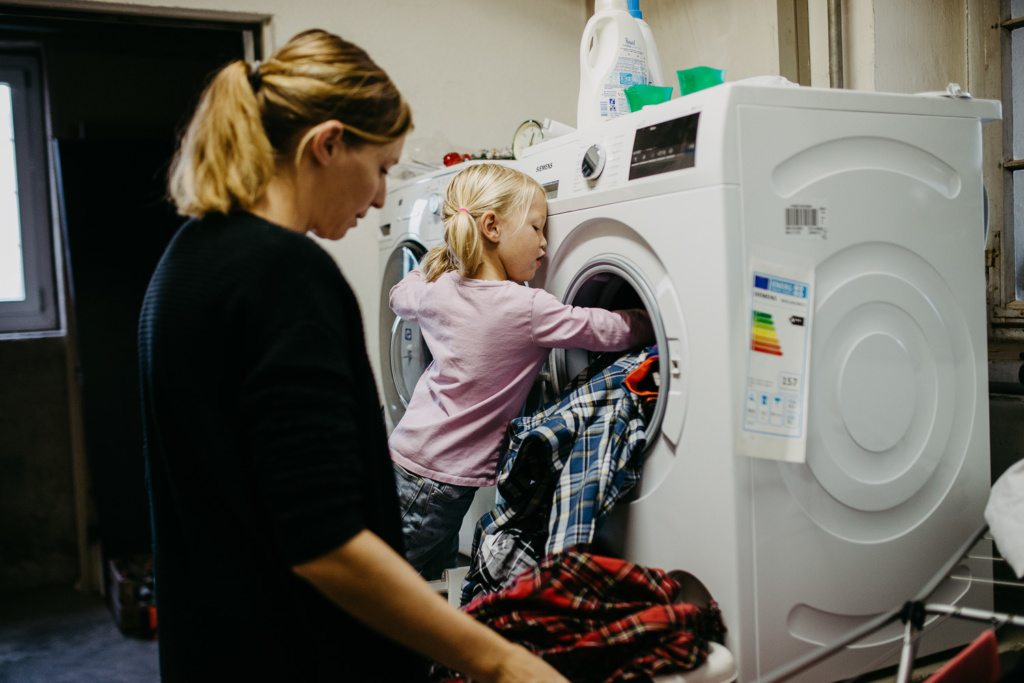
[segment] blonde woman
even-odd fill
[[[340,240],[370,208],[383,205],[386,172],[397,162],[411,119],[409,108],[387,75],[359,48],[322,30],[298,34],[263,64],[232,63],[223,68],[206,88],[172,165],[170,193],[180,213],[190,217],[170,243],[150,283],[140,320],[139,343],[148,474],[153,527],[161,673],[164,681],[249,681],[424,680],[427,656],[482,681],[564,681],[551,667],[448,605],[404,561],[394,480],[356,298],[332,259],[307,234]]]
[[[509,421],[518,415],[550,348],[583,348],[600,351],[619,351],[654,341],[650,320],[644,310],[613,311],[564,305],[545,290],[521,286],[534,277],[545,255],[547,206],[544,193],[535,180],[505,165],[481,164],[461,170],[449,183],[444,206],[445,242],[426,254],[421,271],[414,270],[390,291],[390,306],[399,316],[418,323],[433,359],[414,389],[409,405],[389,441],[398,487],[408,561],[428,579],[437,578],[445,568],[456,566],[459,527],[478,487],[494,484],[503,438]]]

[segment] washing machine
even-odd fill
[[[391,185],[379,214],[380,221],[378,233],[381,281],[379,315],[379,356],[385,405],[385,418],[389,435],[403,415],[417,383],[432,358],[417,324],[400,318],[389,307],[389,293],[392,287],[415,268],[430,249],[444,242],[443,205],[447,184],[456,173],[469,165],[488,163],[515,165],[514,161],[496,160],[492,161],[470,161],[432,171]],[[478,492],[460,532],[460,552],[467,555],[471,552],[473,529],[476,520],[494,507],[494,487],[483,487]]]
[[[753,681],[912,599],[981,523],[989,488],[984,242],[986,209],[981,167],[981,127],[1001,115],[998,101],[726,83],[529,148],[521,162],[549,194],[548,259],[535,281],[566,303],[613,308],[643,305],[652,315],[659,349],[661,393],[651,416],[642,481],[630,500],[617,506],[598,534],[598,549],[702,583],[721,606],[741,681]],[[903,627],[897,623],[792,680],[822,683],[897,663]],[[990,561],[967,559],[932,600],[991,609]],[[970,624],[932,621],[921,644],[921,654],[961,645],[977,635]],[[586,351],[554,351],[549,361],[556,391],[590,361]]]

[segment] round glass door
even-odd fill
[[[634,266],[624,259],[613,257],[606,257],[590,261],[573,278],[563,298],[563,302],[575,306],[596,307],[614,310],[633,308],[645,309],[651,317],[656,339],[663,358],[667,347],[665,333],[656,298],[646,280]],[[549,360],[554,395],[561,393],[568,383],[596,359],[597,354],[583,349],[554,349]],[[648,443],[653,443],[658,435],[665,409],[665,401],[659,397],[647,423]],[[668,393],[670,373],[660,373],[661,391]]]

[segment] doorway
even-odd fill
[[[52,425],[35,420],[0,420],[0,441],[17,446],[8,460],[0,459],[0,480],[28,494],[0,503],[0,519],[20,520],[17,532],[0,523],[0,545],[6,549],[0,567],[9,588],[30,587],[40,564],[75,566],[82,589],[98,589],[108,559],[151,550],[135,343],[138,315],[148,279],[171,236],[182,221],[166,198],[166,175],[179,131],[186,125],[202,89],[211,74],[231,60],[261,58],[264,17],[249,14],[227,19],[222,11],[210,19],[193,11],[187,16],[128,15],[95,11],[0,6],[0,49],[34,50],[43,58],[49,130],[52,194],[57,211],[57,266],[64,270],[67,322],[62,354],[33,354],[66,364],[63,372],[41,367],[35,376],[31,367],[19,372],[18,396],[5,396],[4,405],[67,402],[68,410],[52,412]],[[16,461],[39,457],[38,435],[64,431],[70,454],[52,452],[45,479],[39,479],[40,466],[24,467]],[[32,346],[55,344],[54,338],[0,342],[0,363]],[[54,526],[50,510],[75,510],[70,531],[66,520]],[[62,570],[40,574],[52,583],[68,573]],[[25,520],[38,520],[37,528],[25,529]]]

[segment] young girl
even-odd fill
[[[649,316],[642,310],[613,311],[565,305],[545,290],[520,285],[534,277],[545,254],[546,201],[542,188],[531,177],[505,166],[484,163],[463,169],[449,183],[444,206],[445,243],[428,252],[420,270],[414,270],[390,291],[390,305],[397,315],[419,324],[433,359],[417,384],[407,410],[388,441],[399,491],[407,559],[427,580],[437,579],[443,570],[456,565],[459,529],[477,488],[493,484],[507,423],[518,415],[550,348],[584,348],[597,351],[619,351],[654,341]]]

